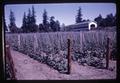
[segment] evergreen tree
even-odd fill
[[[110,14],[109,14],[105,17],[107,18],[102,18],[102,16],[100,14],[97,18],[93,19],[97,22],[98,26],[105,27],[115,26],[116,22],[115,19],[115,15],[114,17],[112,13]]]
[[[47,12],[45,8],[44,10],[43,17],[43,25],[45,25],[49,22],[47,21],[48,19]]]
[[[32,12],[29,7],[28,12],[28,14],[26,20],[26,30],[25,28],[26,31],[24,32],[37,32],[38,30],[38,24],[37,26],[36,21],[35,16],[36,18],[35,13],[34,6],[32,6]]]
[[[94,21],[96,21],[100,29],[102,26],[102,28],[106,27],[106,21],[103,17],[102,19],[102,15],[100,13],[99,16],[94,19]]]
[[[76,23],[78,23],[82,22],[82,16],[81,11],[81,7],[79,7],[78,12],[76,18]]]
[[[100,13],[99,16],[94,19],[96,21],[98,25],[98,26],[102,26],[102,23],[103,19]]]
[[[42,23],[40,24],[39,25],[39,32],[44,32],[44,28]]]
[[[57,19],[56,24],[56,31],[60,31],[60,23]]]
[[[35,13],[34,6],[32,6],[32,20],[33,24],[36,24],[36,21],[35,16],[36,18]]]
[[[15,18],[14,14],[12,10],[10,10],[10,14],[9,19],[10,21],[9,28],[12,33],[16,33],[17,32],[17,28],[15,22]]]
[[[51,16],[50,19],[50,26],[51,30],[55,32],[56,31],[60,31],[60,22],[58,20],[54,21],[55,17],[53,16]]]
[[[32,6],[32,10],[31,23],[32,23],[31,28],[32,29],[31,32],[37,32],[38,30],[38,25],[37,27],[35,16],[36,18],[35,13],[34,6]]]
[[[109,13],[105,19],[106,21],[106,26],[113,26],[113,23],[114,17],[112,13],[110,15]]]
[[[56,31],[55,24],[55,20],[54,22],[55,17],[53,16],[52,16],[50,18],[50,26],[52,31]]]
[[[44,26],[43,30],[45,31],[49,31],[49,25],[47,13],[46,9],[44,9],[43,18],[43,28]]]
[[[105,23],[107,23],[105,18],[103,18],[100,24],[100,26],[104,28],[105,27],[108,25]]]
[[[31,26],[32,24],[31,19],[32,17],[30,8],[28,9],[27,22],[27,32],[31,32]]]
[[[23,34],[25,32],[26,34],[27,30],[27,19],[25,11],[24,14],[22,23],[22,27],[21,27]]]

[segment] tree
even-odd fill
[[[35,24],[36,23],[36,19],[34,18],[36,17],[35,14],[34,6],[32,6],[32,23]]]
[[[83,19],[82,22],[86,22],[91,21],[89,19],[85,20],[87,19]]]
[[[47,13],[46,9],[44,9],[43,16],[43,23],[44,31],[49,31],[49,25]]]
[[[112,13],[110,14],[108,14],[105,19],[106,21],[106,26],[113,26],[113,23],[114,17]]]
[[[52,16],[50,18],[50,26],[52,31],[56,31],[55,24],[55,20],[54,22],[55,17],[53,16]]]
[[[106,27],[106,19],[102,18],[102,16],[103,15],[99,14],[100,15],[93,20],[96,21],[100,29],[102,26],[102,28]]]
[[[47,13],[47,12],[44,8],[43,19],[43,24],[46,25],[47,23],[48,18]]]
[[[55,18],[56,17],[52,16],[50,18],[50,26],[51,30],[55,32],[56,31],[60,31],[60,23],[57,19],[56,21],[54,20]]]
[[[37,32],[38,30],[38,24],[37,26],[36,21],[35,16],[36,18],[35,13],[34,6],[32,6],[32,10],[31,21],[31,25],[32,23],[31,28],[31,32]]]
[[[27,18],[26,16],[23,17],[23,21],[26,23],[24,23],[25,27],[23,28],[25,28],[25,32],[37,32],[38,30],[38,24],[37,26],[36,21],[35,16],[36,18],[35,13],[34,6],[32,6],[32,12],[29,7],[28,12]],[[25,19],[25,17],[26,17],[26,18]]]
[[[32,17],[30,8],[28,9],[27,22],[27,32],[31,32],[31,26],[32,24],[31,19]]]
[[[56,31],[60,31],[60,23],[57,19],[56,24]]]
[[[27,19],[25,11],[24,14],[22,23],[22,27],[21,28],[23,33],[26,32],[27,32]]]
[[[40,23],[39,26],[39,32],[44,32],[44,28],[42,23]]]
[[[97,18],[93,19],[97,22],[98,26],[105,27],[115,26],[116,25],[116,21],[115,18],[117,17],[113,16],[112,12],[111,14],[109,14],[105,17],[107,18],[102,18],[102,16],[100,14]]]
[[[9,28],[12,33],[16,33],[17,31],[17,27],[15,23],[15,18],[14,14],[12,10],[10,10],[10,14],[9,19],[10,21]]]
[[[61,26],[61,31],[65,31],[65,24],[63,22]]]
[[[82,16],[81,11],[81,7],[79,7],[78,12],[76,18],[76,23],[78,23],[82,22]]]
[[[103,19],[100,13],[99,16],[94,19],[96,21],[98,25],[98,26],[102,26],[102,23]]]

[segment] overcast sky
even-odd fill
[[[5,15],[6,23],[8,26],[9,22],[10,9],[14,12],[16,20],[16,25],[19,27],[21,27],[22,23],[23,16],[24,12],[28,13],[28,8],[32,8],[32,5],[34,6],[36,13],[35,12],[36,18],[36,24],[38,24],[42,23],[42,16],[44,9],[46,9],[48,13],[48,15],[49,17],[54,16],[55,18],[55,20],[59,20],[60,24],[64,23],[65,25],[74,24],[75,22],[75,16],[77,15],[77,11],[79,7],[81,7],[83,16],[82,17],[83,19],[87,19],[94,20],[94,18],[98,16],[100,13],[104,19],[106,15],[112,13],[114,16],[116,13],[116,4],[112,3],[60,3],[62,4],[58,3],[60,4],[19,4],[13,5],[14,4],[10,5],[5,5]]]

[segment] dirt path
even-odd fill
[[[58,71],[51,68],[50,67],[35,60],[34,60],[28,56],[23,54],[16,51],[11,50],[11,52],[15,66],[16,72],[16,76],[18,80],[80,80],[80,79],[84,80],[89,79],[115,79],[116,77],[116,72],[115,70],[113,71],[102,69],[97,69],[93,67],[87,66],[78,65],[77,63],[73,62],[72,63],[72,70],[70,75],[64,74],[59,73]]]

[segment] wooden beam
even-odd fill
[[[66,40],[69,42],[67,42],[68,44],[68,70],[67,74],[70,74],[71,72],[71,57],[70,52],[71,50],[70,49],[71,47],[70,42],[71,44],[70,39]]]
[[[110,68],[109,67],[109,63],[110,53],[110,40],[111,39],[107,38],[107,45],[106,58],[106,69]]]
[[[10,79],[15,80],[16,80],[15,73],[15,69],[12,56],[11,57],[10,46],[8,45],[6,45],[6,54],[5,52],[6,56],[6,60],[9,60],[7,61],[9,65],[11,70],[10,70],[12,74],[12,78]]]

